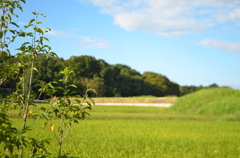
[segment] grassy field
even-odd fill
[[[235,119],[222,119],[230,115],[237,115],[238,111],[238,105],[234,106],[239,97],[239,92],[234,90],[225,89],[211,90],[197,92],[193,95],[188,95],[177,100],[171,108],[132,106],[101,106],[99,105],[93,106],[93,110],[90,112],[91,116],[75,125],[63,146],[63,153],[69,153],[71,157],[92,158],[233,158],[240,157],[240,122]],[[58,148],[53,135],[48,128],[43,128],[44,120],[39,120],[35,123],[30,119],[28,124],[33,130],[27,134],[32,137],[49,138],[51,143],[47,148],[54,158]],[[207,110],[199,112],[199,109],[213,109],[217,107],[219,112],[226,107],[216,101],[225,102],[228,100],[235,100],[226,105],[231,109],[236,109],[231,112],[227,110],[223,113],[215,112],[215,110]],[[17,115],[18,110],[11,110],[9,113],[12,118],[15,125],[20,127],[22,123],[21,119]],[[58,129],[58,123],[54,120],[55,129]],[[38,112],[39,107],[34,109],[34,113]],[[46,104],[42,104],[38,106],[49,106]],[[209,105],[204,107],[207,103]]]
[[[239,133],[240,129],[240,122],[212,121],[203,121],[181,120],[135,119],[126,119],[128,120],[119,119],[91,120],[87,119],[77,124],[66,141],[63,147],[63,153],[69,153],[71,157],[94,158],[123,158],[127,157],[132,158],[152,158],[154,157],[159,158],[163,157],[176,158],[191,158],[196,157],[201,158],[206,157],[210,158],[214,157],[219,158],[233,158],[240,157],[240,137]],[[28,134],[32,136],[44,138],[49,138],[52,143],[48,146],[48,150],[54,155],[56,155],[57,145],[51,132],[47,129],[42,128],[43,123],[40,119],[37,123],[29,124],[34,130]],[[14,119],[14,122],[18,125],[20,124],[19,119]]]
[[[168,157],[172,158],[179,157],[185,158],[200,157],[233,158],[240,157],[240,122],[226,121],[220,121],[198,116],[186,116],[172,112],[168,112],[167,108],[152,107],[122,106],[95,106],[91,114],[92,115],[85,120],[75,125],[64,145],[63,153],[69,153],[71,157],[94,158],[124,158],[122,157],[137,158]],[[56,155],[57,147],[53,134],[49,132],[49,128],[43,129],[44,120],[40,120],[34,123],[30,119],[28,124],[34,129],[28,134],[33,137],[49,138],[52,143],[48,146],[48,150],[55,156]],[[16,126],[21,126],[21,120],[16,116],[13,120]],[[55,123],[56,128],[57,130],[57,121]]]

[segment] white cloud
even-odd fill
[[[102,6],[100,7],[105,7],[110,6],[117,2],[119,0],[79,0],[77,1],[84,2],[88,2],[88,1],[94,4],[95,5]]]
[[[86,48],[95,48],[108,49],[112,49],[113,47],[108,44],[107,41],[108,40],[102,39],[98,39],[86,36],[78,36],[78,39],[80,39],[80,46]]]
[[[235,9],[224,11],[223,11],[217,15],[216,16],[219,22],[224,23],[232,22],[238,24],[239,26],[240,22],[239,23],[240,15],[240,8],[233,8]]]
[[[59,31],[51,29],[52,30],[45,33],[49,35],[56,36],[65,37],[69,35],[67,33],[63,31]]]
[[[18,22],[18,25],[23,26],[27,23],[24,22]]]
[[[221,23],[231,22],[239,24],[240,18],[240,11],[239,6],[235,5],[231,3],[225,3],[221,1],[215,0],[149,0],[80,0],[78,1],[90,2],[94,5],[101,7],[101,12],[111,15],[114,19],[114,24],[115,24],[129,31],[136,31],[147,32],[159,35],[166,36],[177,36],[201,31],[208,28],[213,27]]]
[[[205,46],[218,49],[226,51],[237,52],[235,53],[240,53],[240,41],[236,42],[230,42],[217,40],[211,39],[205,39],[201,41],[200,40],[199,44]]]
[[[114,47],[109,45],[107,42],[109,42],[105,39],[101,39],[93,38],[88,36],[84,36],[78,35],[63,31],[59,31],[51,29],[51,31],[46,32],[46,34],[59,37],[64,37],[64,38],[72,43],[77,45],[81,47],[88,48],[92,48],[109,49],[113,49]],[[76,33],[80,30],[78,29],[73,29],[75,30],[70,30],[73,31],[75,33]],[[80,42],[75,42],[78,41]]]

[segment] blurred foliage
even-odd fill
[[[109,64],[101,59],[97,59],[91,56],[73,56],[68,59],[64,60],[63,58],[40,55],[39,56],[37,61],[39,66],[38,71],[35,75],[33,82],[34,86],[38,80],[48,82],[60,79],[59,71],[67,67],[75,72],[72,75],[68,81],[74,84],[78,87],[77,93],[80,95],[84,95],[86,89],[83,83],[90,83],[91,87],[98,92],[98,96],[105,97],[124,97],[135,96],[150,95],[159,97],[166,96],[182,96],[200,90],[204,88],[214,87],[218,87],[218,85],[214,83],[206,87],[200,86],[182,86],[172,81],[165,76],[161,74],[153,72],[145,72],[142,74],[137,71],[126,65],[119,64],[113,65]],[[13,88],[16,81],[11,79],[5,82],[0,88]],[[11,55],[11,60],[6,60],[9,62],[15,62],[15,57]],[[4,60],[0,60],[0,65],[6,64]],[[40,88],[35,86],[33,89],[37,94],[37,89]],[[41,99],[45,98],[44,94]],[[64,95],[59,93],[58,95]]]

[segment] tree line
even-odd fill
[[[79,56],[72,56],[68,59],[64,60],[63,58],[55,57],[48,57],[40,55],[38,61],[38,73],[37,71],[33,80],[34,85],[33,90],[36,94],[39,87],[37,87],[37,83],[41,80],[47,83],[51,81],[58,81],[61,77],[59,74],[60,70],[62,70],[67,67],[74,72],[69,78],[69,82],[77,85],[76,94],[82,95],[85,90],[85,84],[89,84],[91,88],[97,91],[99,97],[122,97],[137,96],[148,95],[160,97],[167,96],[180,96],[197,91],[198,90],[207,87],[199,86],[181,86],[167,78],[167,77],[161,74],[153,72],[145,72],[142,74],[137,71],[126,65],[118,64],[112,65],[101,59],[97,59],[94,57],[85,55]],[[16,81],[12,79],[8,79],[0,88],[7,93],[16,86]],[[8,57],[5,53],[5,58],[3,54],[0,63],[0,67],[4,68],[7,62],[15,62],[17,59],[13,56]],[[215,84],[207,86],[210,87],[219,87]]]

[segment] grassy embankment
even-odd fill
[[[97,158],[101,157],[108,158],[112,157],[117,158],[128,157],[132,158],[147,157],[168,157],[172,158],[179,157],[189,158],[196,157],[210,157],[223,158],[227,157],[231,158],[240,157],[240,122],[236,121],[218,121],[228,117],[228,120],[238,120],[239,106],[239,91],[228,89],[207,89],[179,98],[171,108],[148,107],[126,106],[94,106],[90,117],[76,125],[67,139],[64,145],[64,152],[68,153],[72,156],[76,156],[86,158]],[[44,138],[49,138],[52,144],[48,146],[49,151],[55,156],[57,148],[53,134],[49,132],[48,128],[42,129],[43,119],[33,124],[30,119],[29,124],[34,129],[29,135]],[[21,126],[21,121],[18,117],[13,119],[15,124]],[[12,112],[13,116],[17,117],[16,112]],[[58,123],[56,121],[55,125],[57,130]]]
[[[201,90],[196,92],[182,97],[178,99],[170,109],[172,111],[187,115],[192,115],[205,117],[212,116],[216,117],[220,119],[235,120],[240,120],[240,92],[239,90],[235,90],[228,88],[219,88],[215,89],[207,89]]]

